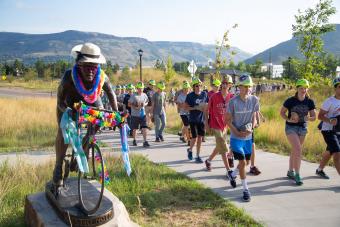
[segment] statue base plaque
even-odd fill
[[[87,215],[82,212],[79,206],[78,189],[78,178],[68,178],[66,182],[66,188],[63,188],[57,200],[51,191],[52,186],[52,182],[47,182],[45,189],[46,196],[48,200],[53,207],[58,216],[68,225],[83,227],[96,226],[102,225],[106,223],[112,219],[114,215],[113,206],[111,200],[106,197],[104,193],[100,206],[96,212],[91,215]],[[91,204],[91,193],[98,193],[98,190],[100,190],[100,184],[96,181],[89,181],[83,180],[86,185],[83,190],[87,190],[86,194],[89,195],[87,198],[83,198],[85,204],[87,203]],[[93,197],[97,197],[97,194],[94,194]]]

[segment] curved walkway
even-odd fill
[[[174,135],[165,135],[166,142],[158,143],[151,142],[151,147],[147,149],[141,147],[142,143],[139,141],[140,147],[131,147],[131,153],[142,154],[146,156],[152,161],[157,163],[161,163],[200,182],[213,190],[224,198],[231,200],[235,205],[242,208],[256,219],[261,222],[266,226],[280,226],[284,227],[291,226],[318,226],[336,227],[340,226],[340,178],[335,169],[331,167],[327,167],[325,171],[329,174],[331,180],[324,180],[315,175],[316,164],[303,161],[301,171],[304,182],[304,186],[296,186],[293,181],[287,179],[286,175],[288,162],[288,157],[271,153],[260,151],[257,152],[257,165],[261,168],[262,174],[258,176],[247,175],[249,188],[252,195],[252,201],[249,203],[243,203],[240,197],[242,193],[242,188],[239,178],[237,188],[232,189],[225,177],[225,170],[221,159],[218,155],[212,163],[212,172],[206,172],[204,164],[197,164],[186,159],[186,146],[179,141],[179,137]],[[8,158],[12,164],[17,158],[34,163],[40,163],[54,158],[54,154],[41,152],[39,153],[32,153],[0,155],[0,163]],[[105,132],[97,138],[110,146],[105,149],[107,153],[112,154],[112,145],[114,151],[119,151],[119,140],[117,132],[114,134]],[[205,159],[214,148],[214,138],[207,138],[207,142],[203,143],[202,156]],[[141,140],[141,135],[138,135],[138,139]],[[121,153],[114,152],[115,156]]]

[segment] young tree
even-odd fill
[[[113,73],[116,74],[120,68],[119,64],[116,63],[116,65],[115,63],[112,69]]]
[[[174,77],[175,73],[174,69],[173,68],[172,59],[170,55],[169,54],[167,61],[165,73],[164,72],[165,81],[168,82]]]
[[[321,38],[322,35],[335,29],[334,25],[328,23],[330,16],[336,13],[336,8],[332,6],[332,0],[319,0],[318,4],[313,8],[309,8],[302,13],[300,9],[298,12],[298,15],[295,15],[296,24],[292,25],[293,32],[293,36],[297,38],[298,45],[300,52],[304,55],[304,60],[298,70],[301,77],[311,80],[318,79],[320,74],[316,73],[324,68],[322,61],[318,61],[318,57],[323,51],[323,41]]]

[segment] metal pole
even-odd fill
[[[140,80],[142,83],[142,55],[140,55]]]

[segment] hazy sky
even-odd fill
[[[110,0],[4,0],[0,0],[0,31],[31,33],[51,33],[72,30],[88,31],[105,33],[124,37],[129,36],[142,37],[152,41],[187,41],[214,44],[216,40],[222,38],[224,31],[236,23],[240,26],[231,32],[230,36],[232,45],[251,53],[257,53],[286,40],[290,39],[292,35],[291,26],[295,23],[294,16],[299,10],[314,6],[317,0]],[[331,18],[331,23],[340,23],[340,12]],[[340,11],[340,0],[333,0],[333,5]]]

